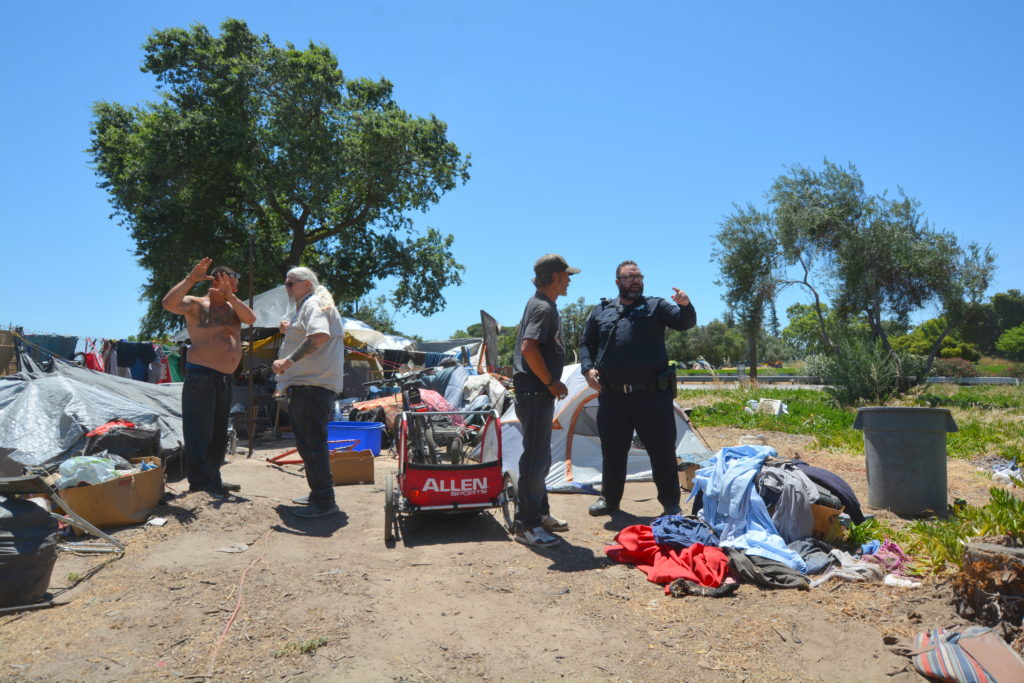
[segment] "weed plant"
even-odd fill
[[[956,508],[947,519],[919,521],[909,525],[904,534],[907,538],[906,549],[931,571],[940,572],[960,564],[965,544],[972,538],[983,536],[1009,536],[1013,542],[1018,544],[1024,541],[1024,500],[1018,499],[1005,489],[993,487],[990,491],[990,502],[982,507],[965,506]]]
[[[319,637],[301,641],[292,641],[273,653],[274,658],[279,658],[291,655],[307,654],[327,644],[327,639],[323,637]]]

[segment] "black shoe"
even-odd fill
[[[241,486],[238,484],[230,483],[222,482],[222,488],[226,491],[233,492],[237,492],[241,490]]]
[[[610,505],[602,495],[588,509],[588,511],[591,516],[600,516],[610,514],[619,510],[619,505]]]
[[[228,491],[223,488],[211,487],[203,487],[199,488],[193,487],[189,487],[189,493],[202,492],[206,493],[212,497],[218,499],[226,499],[229,495]]]
[[[303,518],[318,518],[341,512],[336,504],[332,504],[331,506],[325,509],[321,510],[311,505],[302,508],[298,508],[291,511],[294,515]]]
[[[669,516],[680,515],[682,512],[680,505],[672,505],[670,506],[665,506],[662,511],[661,516]]]

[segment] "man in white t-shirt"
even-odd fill
[[[342,320],[329,291],[320,284],[314,272],[303,266],[287,271],[285,282],[288,294],[296,302],[296,311],[289,320],[280,322],[280,330],[285,336],[278,360],[274,361],[272,368],[277,377],[278,392],[287,392],[289,399],[289,417],[298,452],[303,461],[310,494],[293,501],[305,506],[292,511],[296,516],[310,518],[321,517],[340,512],[335,499],[329,456],[327,427],[334,403],[343,386],[344,333]]]

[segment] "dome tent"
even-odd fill
[[[577,364],[564,367],[562,379],[568,390],[566,398],[556,399],[551,439],[552,463],[546,481],[546,488],[552,492],[576,492],[583,486],[601,484],[602,458],[597,426],[598,393],[589,387]],[[676,454],[686,461],[692,461],[711,456],[712,451],[693,425],[682,408],[675,403],[676,431]],[[518,478],[518,462],[522,452],[522,431],[513,405],[502,416],[502,453],[505,469]],[[648,454],[635,440],[627,458],[627,481],[652,481],[652,475]]]

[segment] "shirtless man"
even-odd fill
[[[218,266],[207,276],[212,260],[208,257],[201,260],[184,279],[172,288],[163,299],[163,307],[170,312],[185,316],[191,342],[187,357],[185,382],[182,391],[182,412],[185,460],[190,491],[204,491],[217,498],[224,498],[229,490],[238,490],[237,486],[223,483],[219,473],[226,453],[228,420],[232,394],[232,376],[242,356],[240,333],[241,323],[254,324],[256,317],[252,310],[236,296],[239,274],[225,266]],[[212,282],[207,295],[199,297],[186,295],[199,282]]]

